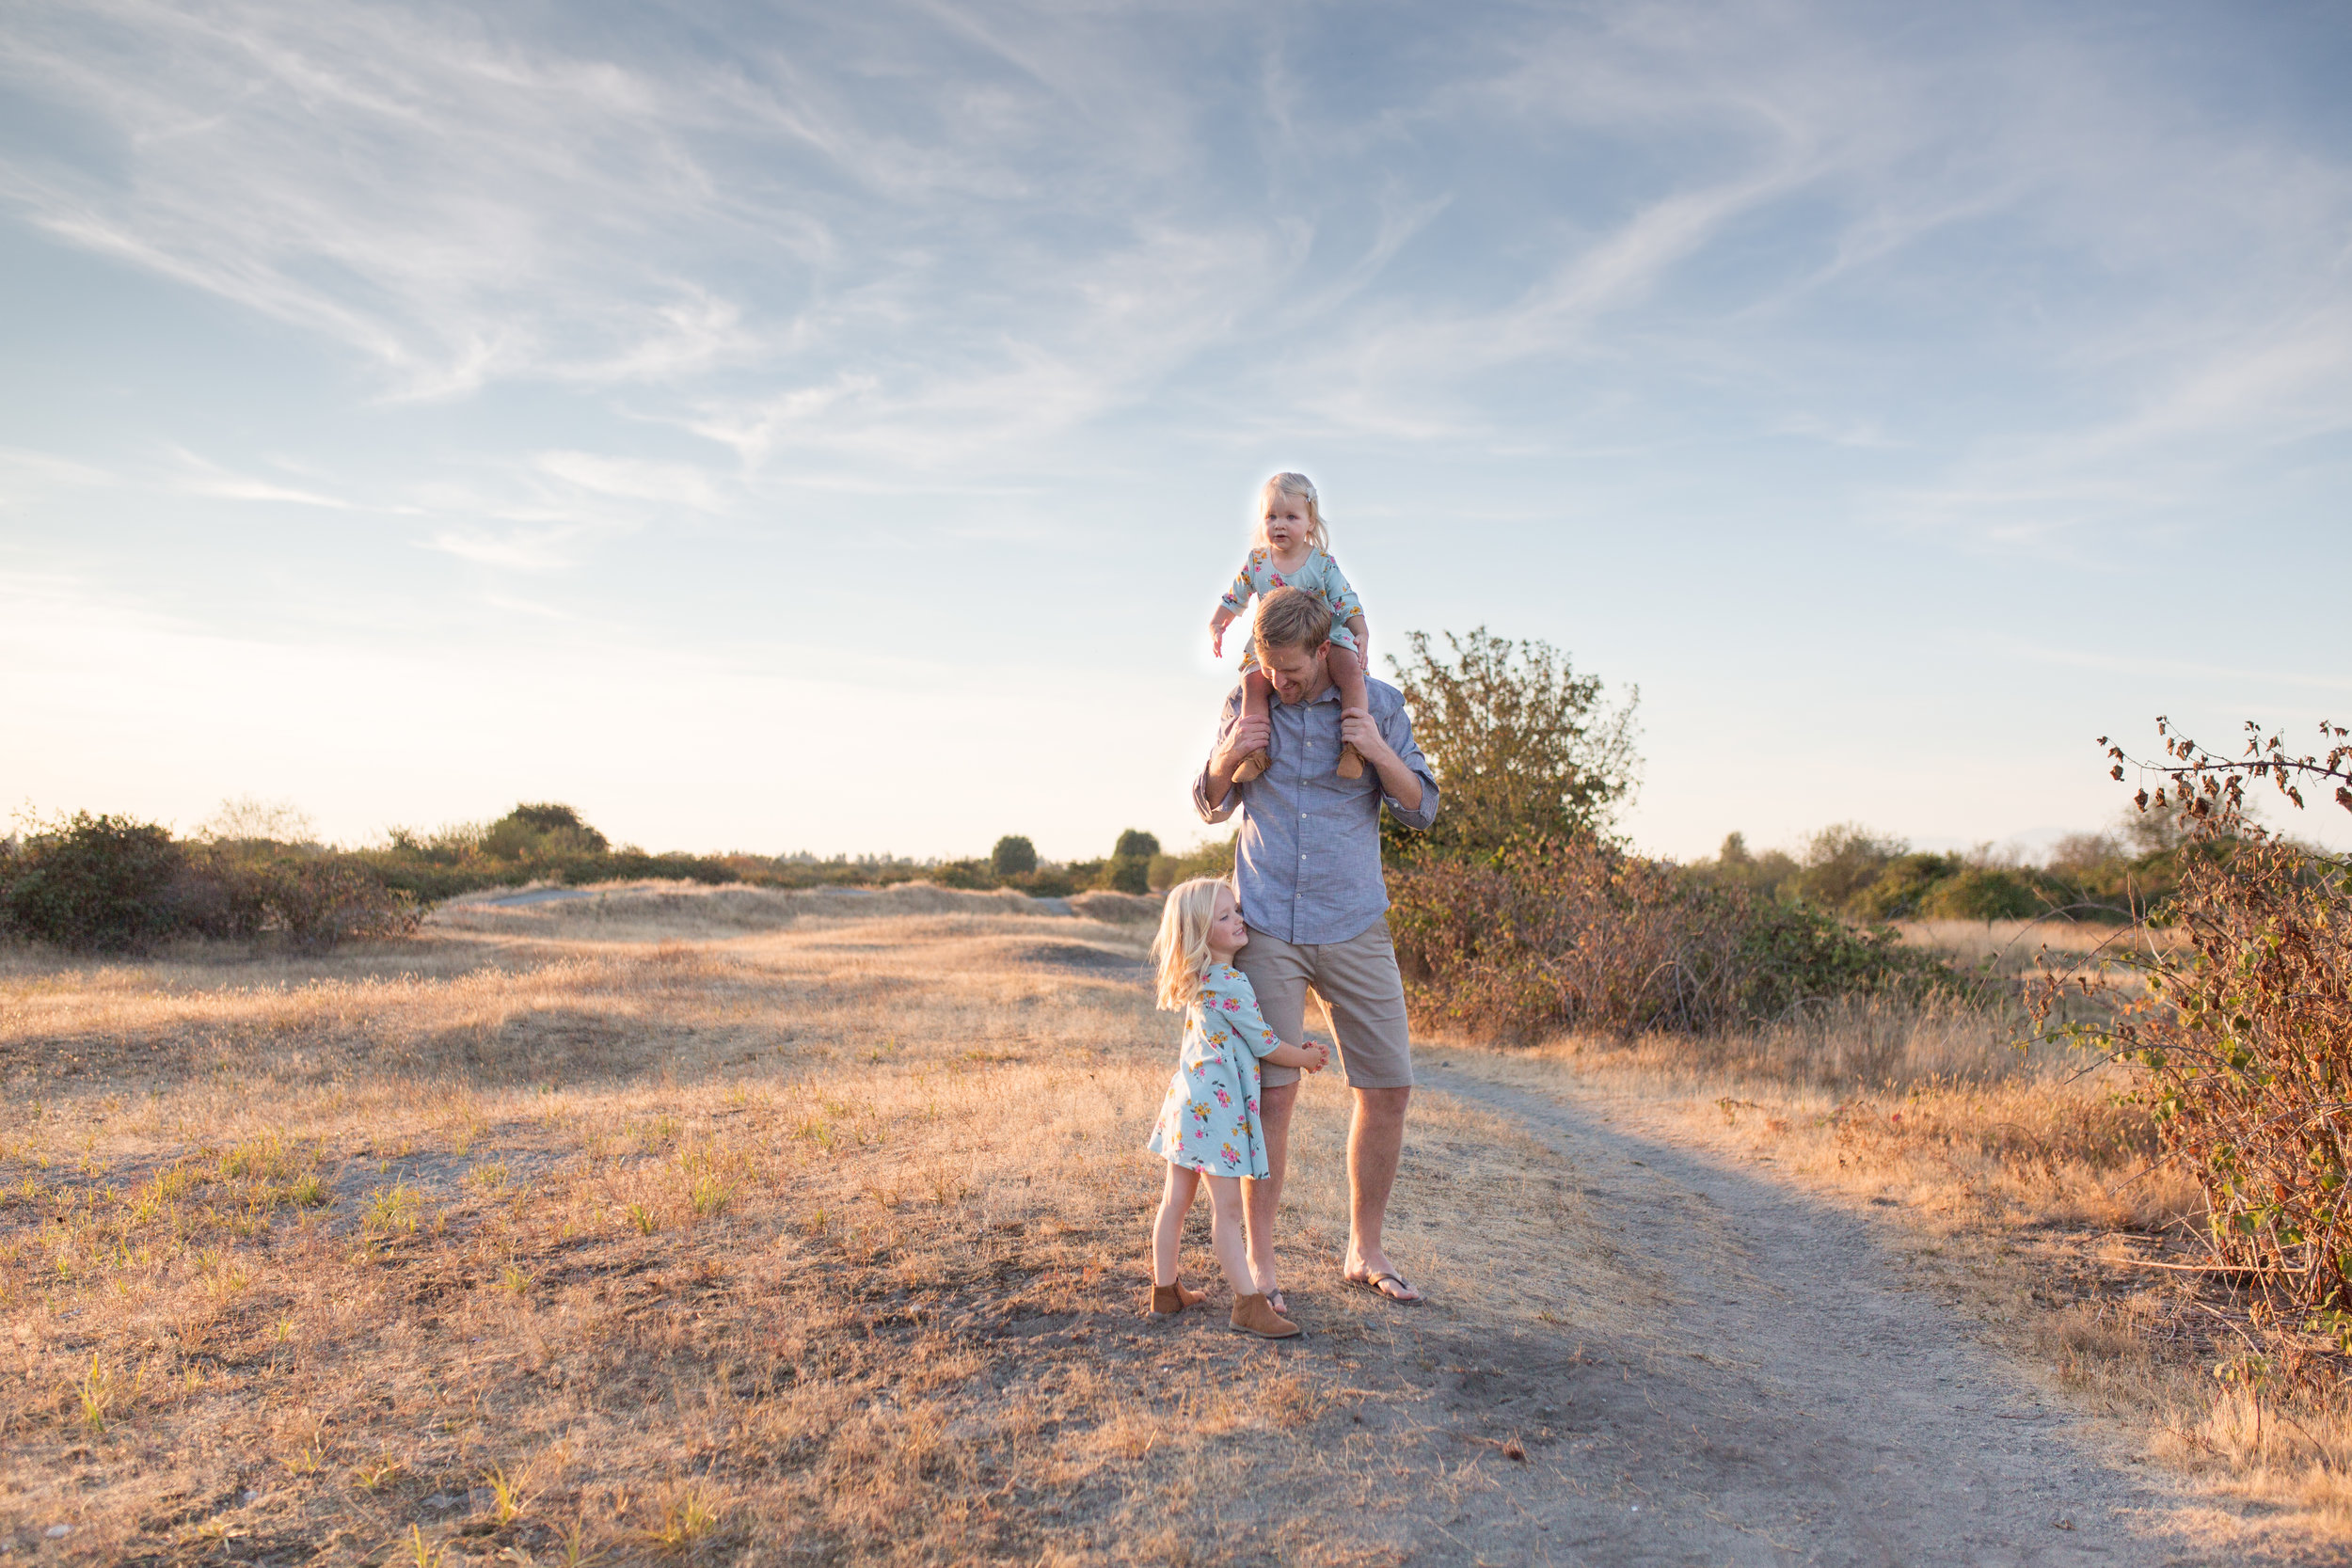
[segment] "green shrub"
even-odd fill
[[[1914,853],[1901,855],[1884,863],[1874,880],[1850,895],[1839,908],[1861,918],[1875,921],[1901,919],[1924,912],[1924,904],[1947,881],[1964,872],[1964,863],[1957,855]]]
[[[2055,901],[2044,898],[2023,872],[1993,867],[1965,867],[1933,886],[1920,900],[1915,911],[1925,918],[1983,920],[2028,919],[2051,910]]]
[[[1391,876],[1391,928],[1415,1016],[1509,1039],[1567,1030],[1701,1032],[1776,1018],[1811,999],[1960,989],[1962,978],[1931,956],[1900,946],[1891,929],[1859,930],[1812,907],[1760,897],[1665,863],[1628,855],[1589,836],[1524,838],[1487,858],[1419,855]]]
[[[14,934],[76,951],[139,952],[171,934],[178,922],[176,889],[186,868],[186,855],[164,827],[110,815],[92,816],[85,812],[38,829],[14,845],[0,864],[0,921]]]
[[[1019,876],[1036,872],[1039,864],[1037,852],[1031,840],[1023,835],[1005,835],[998,840],[991,852],[990,861],[992,869],[999,878]]]
[[[75,951],[141,952],[165,940],[184,937],[251,940],[279,930],[297,946],[325,949],[347,939],[405,932],[416,925],[416,902],[396,893],[358,857],[256,840],[181,844],[160,826],[84,813],[32,834],[0,859],[0,920],[11,933]]]
[[[520,803],[487,830],[481,847],[486,857],[525,863],[604,855],[611,846],[604,834],[584,822],[575,809],[563,803]]]
[[[1161,845],[1154,835],[1143,830],[1130,829],[1122,832],[1116,842],[1113,859],[1141,858],[1147,861],[1161,853]]]

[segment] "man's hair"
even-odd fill
[[[1253,635],[1262,657],[1275,649],[1302,648],[1311,653],[1329,640],[1332,622],[1331,609],[1318,595],[1295,587],[1284,586],[1272,591],[1263,597],[1256,614]]]

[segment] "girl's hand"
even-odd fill
[[[1329,1048],[1321,1042],[1308,1041],[1302,1047],[1313,1059],[1302,1069],[1309,1072],[1320,1072],[1329,1063]]]

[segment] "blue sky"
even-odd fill
[[[1051,856],[1097,855],[1128,824],[1190,842],[1185,790],[1232,670],[1210,659],[1204,622],[1245,546],[1255,483],[1278,467],[1314,476],[1382,657],[1413,628],[1546,638],[1641,703],[1645,779],[1626,827],[1644,848],[1697,856],[1736,828],[1762,846],[1845,818],[1943,845],[2100,824],[2118,805],[2090,738],[2144,736],[2159,711],[2217,740],[2249,716],[2298,728],[2352,715],[2343,613],[2352,546],[2352,24],[2339,6],[435,6],[18,0],[0,51],[0,793],[34,808],[125,810],[193,826],[230,794],[292,799],[345,841],[555,797],[647,847],[963,854],[1022,831]]]

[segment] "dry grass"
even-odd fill
[[[0,1309],[9,1355],[0,1378],[0,1541],[109,1562],[237,1560],[1389,1560],[1335,1502],[1391,1490],[1356,1418],[1398,1392],[1376,1360],[1392,1316],[1327,1284],[1344,1230],[1343,1090],[1320,1081],[1303,1097],[1284,1269],[1317,1332],[1311,1357],[1231,1338],[1218,1317],[1148,1327],[1136,1319],[1142,1242],[1158,1174],[1138,1152],[1173,1058],[1174,1029],[1136,983],[1146,927],[1093,918],[1046,920],[1007,898],[904,886],[878,895],[655,888],[511,911],[458,905],[412,941],[311,959],[191,950],[135,965],[0,952]],[[1437,1096],[1416,1110],[1416,1148],[1398,1189],[1396,1230],[1430,1284],[1496,1340],[1613,1322],[1626,1292],[1586,1244],[1582,1203],[1521,1134]],[[1187,1270],[1212,1274],[1201,1230]]]
[[[2318,1542],[2352,1538],[2352,1400],[2255,1349],[2239,1329],[2260,1307],[2227,1279],[2147,1266],[2205,1256],[2191,1241],[2204,1207],[2193,1181],[2161,1163],[2149,1113],[2132,1099],[2137,1074],[2043,1045],[2020,1050],[2026,1018],[1869,1002],[1833,1006],[1756,1033],[1701,1040],[1661,1036],[1631,1042],[1573,1037],[1528,1051],[1491,1051],[1457,1039],[1448,1049],[1480,1052],[1482,1072],[1531,1088],[1601,1097],[1615,1114],[1859,1206],[1896,1227],[1896,1242],[1991,1328],[2055,1379],[2147,1434],[2148,1451],[2229,1494],[2301,1515],[2291,1523]],[[1971,961],[2058,941],[1977,923],[1934,923],[1908,933]],[[2112,932],[2074,927],[2072,946],[2088,953]]]

